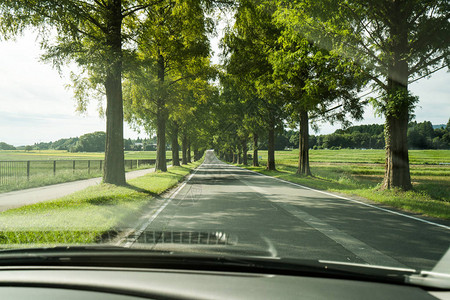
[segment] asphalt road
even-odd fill
[[[229,245],[217,245],[232,250],[244,245],[249,249],[260,250],[264,255],[375,264],[396,267],[407,267],[431,270],[450,247],[450,228],[444,224],[425,220],[347,198],[306,188],[223,163],[216,158],[213,151],[207,151],[205,161],[181,188],[163,202],[161,206],[148,213],[145,221],[129,245],[138,246],[140,242],[154,239],[154,248],[164,248],[171,244],[192,244],[191,239],[204,239],[201,234],[211,233],[222,234],[231,240]],[[156,234],[160,238],[163,231],[166,235],[164,242],[155,238]]]

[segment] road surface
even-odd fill
[[[205,161],[181,188],[163,202],[161,206],[149,213],[134,235],[128,239],[128,246],[138,247],[140,242],[152,243],[155,248],[163,248],[172,243],[193,243],[192,239],[205,239],[200,234],[213,232],[232,237],[229,249],[245,245],[261,250],[267,255],[308,259],[317,259],[425,269],[431,269],[448,250],[450,243],[450,227],[424,220],[338,196],[310,189],[223,163],[216,158],[213,151],[209,150],[206,154]],[[162,231],[166,234],[163,242],[154,236],[161,238]]]

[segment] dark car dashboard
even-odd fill
[[[119,300],[144,299],[367,299],[448,299],[450,292],[444,291],[427,291],[421,288],[412,286],[342,279],[301,276],[293,276],[247,273],[182,270],[107,268],[92,267],[2,267],[0,271],[0,299],[115,299]]]

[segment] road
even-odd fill
[[[189,241],[193,233],[218,232],[235,236],[234,247],[245,245],[264,251],[265,255],[375,264],[396,267],[408,267],[424,269],[431,269],[448,250],[450,245],[450,227],[354,200],[310,189],[223,163],[209,150],[206,154],[205,161],[190,178],[171,198],[167,198],[161,206],[150,213],[133,239],[127,244],[137,247],[143,239],[141,233],[146,233],[145,240],[150,239],[147,233],[153,233],[172,232],[171,240],[186,238],[179,232],[190,232]],[[160,241],[154,244],[155,248],[168,246]]]
[[[10,192],[0,194],[0,212],[10,209],[41,202],[57,199],[97,184],[101,183],[102,179],[101,177],[89,179],[57,184],[46,186]],[[126,172],[126,181],[137,177],[143,176],[148,173],[154,172],[154,168],[148,169]]]

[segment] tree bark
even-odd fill
[[[199,150],[195,147],[193,151],[194,155],[194,161],[198,161],[200,159],[199,154]]]
[[[174,121],[173,127],[172,138],[171,142],[172,148],[172,165],[175,166],[180,166],[179,152],[178,135],[178,124],[175,122]]]
[[[385,173],[382,185],[382,189],[399,188],[405,190],[409,190],[412,188],[409,165],[407,134],[410,104],[411,99],[408,94],[408,64],[405,57],[408,52],[407,20],[402,16],[402,12],[394,1],[391,14],[392,24],[390,29],[392,44],[392,56],[388,70],[388,83],[385,129],[385,148],[386,152]]]
[[[166,118],[164,110],[164,108],[158,107],[157,116],[157,145],[156,162],[155,169],[158,170],[165,172],[167,171],[166,154],[166,136],[165,132],[166,124]]]
[[[188,145],[187,143],[187,162],[190,163],[192,162],[191,153],[191,142],[189,137],[187,141]]]
[[[157,145],[156,162],[155,169],[165,172],[167,171],[166,154],[166,139],[165,135],[167,114],[166,115],[165,102],[164,96],[162,93],[157,101]],[[163,93],[163,89],[165,70],[165,64],[164,57],[159,53],[157,64],[158,64],[158,78],[161,89],[159,90]]]
[[[126,185],[124,162],[123,123],[123,109],[122,86],[122,43],[121,26],[122,22],[121,1],[115,1],[112,5],[110,19],[108,23],[108,33],[106,42],[110,47],[110,54],[108,55],[107,62],[105,86],[107,103],[106,112],[106,132],[105,155],[105,160],[103,178],[103,182],[118,185]]]
[[[247,139],[243,140],[242,144],[243,158],[243,163],[244,165],[248,165],[248,151],[247,140],[245,140]]]
[[[297,174],[304,175],[311,175],[310,167],[309,162],[309,122],[308,113],[305,109],[301,109],[299,114],[300,120],[299,144],[299,158]]]
[[[253,133],[253,166],[257,167],[258,165],[259,167],[258,156],[258,135],[255,133]]]
[[[183,135],[182,142],[182,164],[185,165],[187,164],[187,139],[186,135]]]
[[[276,170],[275,165],[275,153],[274,155],[275,149],[275,123],[272,117],[269,122],[268,139],[268,151],[267,170]]]

